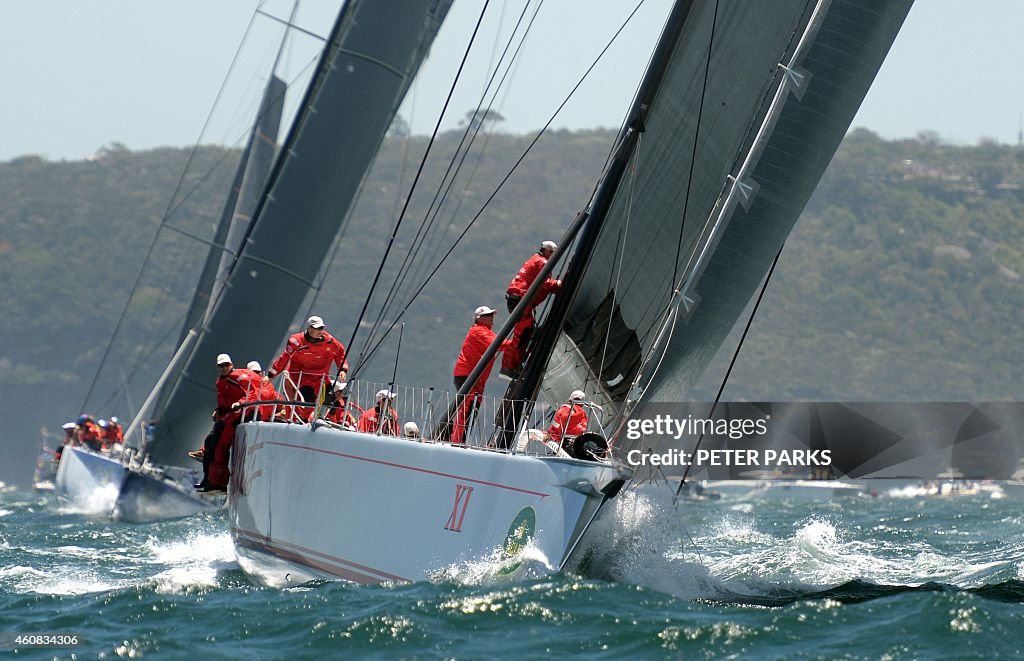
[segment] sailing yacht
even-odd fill
[[[223,289],[227,273],[234,264],[227,256],[237,251],[244,240],[249,220],[276,154],[278,129],[281,121],[286,83],[272,75],[265,87],[258,112],[238,166],[181,330],[178,350],[127,431],[124,445],[101,451],[78,445],[65,445],[52,482],[52,488],[60,500],[70,504],[79,511],[127,522],[139,523],[179,518],[223,508],[226,498],[223,494],[208,494],[197,491],[198,467],[185,467],[174,464],[184,456],[156,462],[148,453],[149,420],[159,418],[173,395],[174,379],[196,338],[204,320]],[[201,435],[190,441],[196,443]]]
[[[261,421],[240,423],[233,443],[228,501],[232,536],[242,568],[262,582],[285,586],[324,576],[364,583],[423,580],[462,563],[493,560],[499,573],[516,573],[528,554],[552,571],[567,567],[592,521],[633,477],[626,453],[637,445],[622,434],[624,422],[652,401],[679,401],[701,374],[760,285],[833,154],[910,8],[910,2],[844,0],[702,3],[679,0],[670,12],[604,172],[534,286],[556,267],[563,268],[562,288],[538,328],[519,376],[499,400],[484,402],[473,439],[454,444],[432,424],[416,439],[359,432],[317,418],[307,424]],[[328,254],[330,241],[310,242],[305,237],[342,237],[367,171],[450,6],[448,1],[349,0],[340,11],[295,121],[269,175],[234,264],[168,388],[171,393],[156,426],[152,454],[159,461],[174,461],[203,433],[212,392],[211,367],[222,350],[245,356],[273,356]],[[528,449],[544,403],[564,402],[576,388],[605,413],[602,432],[575,444],[569,456]],[[534,294],[528,291],[454,401],[467,394]],[[431,390],[381,384],[431,411],[442,409]],[[354,378],[349,387],[373,389]]]

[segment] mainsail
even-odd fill
[[[450,6],[450,0],[410,3],[397,0],[350,0],[343,8],[328,39],[314,77],[254,215],[254,221],[237,260],[227,277],[225,294],[218,299],[157,423],[153,457],[160,462],[179,459],[185,450],[197,446],[209,425],[208,411],[214,402],[215,356],[228,349],[242,364],[253,358],[267,359],[280,343],[317,274],[333,240],[341,228],[380,143]]]
[[[692,3],[659,88],[639,117],[643,136],[628,166],[630,172],[616,192],[588,261],[568,265],[563,290],[548,317],[557,320],[560,306],[567,306],[564,330],[548,347],[540,343],[529,360],[546,363],[543,390],[552,401],[566,400],[569,390],[582,387],[610,413],[620,413],[644,391],[644,400],[680,401],[701,375],[759,286],[833,155],[910,8],[911,1],[781,0],[774,2]]]
[[[191,329],[200,327],[206,317],[210,314],[218,292],[222,291],[230,266],[241,247],[243,236],[249,225],[274,161],[286,90],[285,82],[273,74],[265,89],[255,124],[244,149],[215,233],[177,344],[182,345]]]

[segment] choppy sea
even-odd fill
[[[581,561],[571,571],[549,575],[539,559],[518,580],[501,579],[484,564],[454,567],[437,581],[367,587],[327,581],[282,590],[257,586],[240,569],[234,556],[225,513],[146,525],[118,524],[61,508],[52,496],[8,488],[0,493],[0,634],[8,646],[0,654],[33,659],[220,658],[536,658],[544,656],[602,658],[998,658],[1024,655],[1024,499],[980,495],[926,498],[893,491],[879,495],[805,499],[760,493],[673,504],[670,486],[648,485],[620,495],[588,534]],[[12,634],[58,633],[78,635],[76,646],[37,648],[11,646]]]

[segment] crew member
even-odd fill
[[[273,363],[268,371],[266,379],[273,379],[283,372],[288,372],[283,387],[283,393],[287,399],[294,400],[299,399],[314,403],[323,384],[331,380],[330,371],[332,362],[339,368],[338,380],[346,381],[348,368],[345,347],[326,331],[322,318],[314,315],[308,318],[306,330],[290,336],[282,353]],[[304,420],[308,415],[308,410],[301,416]]]
[[[349,409],[347,382],[335,381],[332,387],[331,392],[325,399],[323,405],[326,412],[322,417],[349,430],[355,430],[358,426],[358,421]],[[310,413],[310,422],[314,414]]]
[[[252,392],[250,392],[247,401],[254,401],[269,402],[279,400],[280,396],[269,379],[262,379],[264,374],[259,361],[248,361],[246,368],[256,376],[251,383]],[[261,420],[266,421],[273,421],[275,414],[276,404],[268,404],[250,409],[251,413],[247,412],[243,414],[243,421]]]
[[[561,281],[553,278],[547,278],[514,326],[511,336],[510,348],[504,352],[500,374],[503,378],[513,379],[517,377],[524,353],[532,336],[535,323],[534,309],[540,305],[549,294],[556,292],[560,289]],[[543,241],[536,255],[530,257],[517,272],[507,288],[506,299],[508,310],[510,314],[522,299],[558,246],[553,241]]]
[[[456,388],[460,389],[497,335],[493,331],[495,310],[487,306],[479,306],[474,312],[474,321],[465,338],[453,369],[453,380]],[[472,414],[479,406],[486,384],[487,379],[493,367],[493,357],[483,370],[472,388],[461,401],[456,402],[454,413],[448,417],[452,420],[450,439],[451,443],[463,443],[468,422]],[[508,340],[501,345],[500,351],[507,351],[511,345]]]
[[[208,464],[204,461],[204,467],[208,472],[204,477],[205,491],[226,490],[230,474],[229,467],[230,451],[233,443],[236,427],[241,418],[241,406],[247,401],[253,401],[254,393],[259,392],[259,388],[252,383],[257,379],[252,371],[247,369],[235,369],[229,354],[218,354],[217,364],[220,374],[216,382],[217,400],[217,409],[216,414],[223,425],[213,453],[213,458]]]
[[[585,398],[585,393],[581,390],[575,390],[570,395],[569,401],[561,406],[556,412],[552,423],[545,435],[545,439],[550,439],[560,444],[563,448],[577,436],[587,431],[588,423],[587,413],[582,403]]]
[[[77,420],[77,424],[76,433],[78,442],[88,448],[94,451],[98,451],[102,448],[101,431],[90,415],[86,414],[81,414]]]
[[[98,424],[100,429],[99,434],[102,450],[109,450],[114,443],[118,442],[117,433],[115,426],[105,419],[99,419]]]
[[[112,416],[108,421],[110,431],[115,442],[119,443],[123,442],[123,429],[119,422],[118,417]]]
[[[398,436],[398,414],[391,405],[396,395],[385,388],[377,392],[375,396],[375,406],[365,411],[361,416],[358,422],[358,431],[393,436]]]

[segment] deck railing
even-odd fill
[[[331,387],[330,381],[324,384],[314,402],[298,399],[296,384],[300,382],[301,375],[293,374],[291,384],[284,383],[289,375],[283,373],[273,382],[282,400],[248,402],[243,408],[243,420],[253,420],[262,411],[261,419],[298,424],[316,423],[339,428],[353,428],[352,422],[358,423],[362,413],[374,408],[379,391],[393,392],[389,408],[397,419],[392,426],[380,425],[369,433],[401,437],[420,442],[444,442],[500,451],[539,455],[558,454],[558,444],[543,442],[544,433],[551,424],[554,408],[543,402],[536,403],[527,421],[506,436],[515,439],[510,447],[501,447],[501,413],[511,405],[511,401],[487,396],[468,396],[457,401],[455,393],[444,390],[357,380],[348,380],[345,391],[348,412],[353,415],[348,421],[334,422],[339,416],[330,416],[335,409],[324,404],[324,395]],[[285,393],[292,393],[296,399],[287,399]]]

